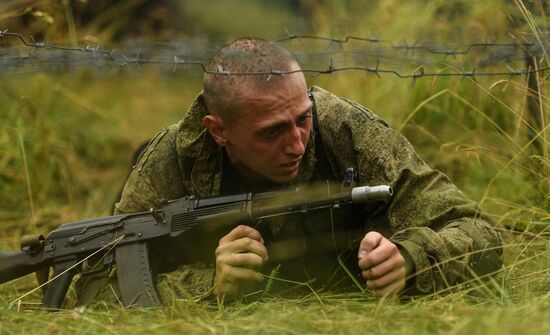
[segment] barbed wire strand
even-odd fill
[[[318,75],[349,71],[358,71],[373,74],[380,78],[380,74],[390,74],[403,79],[416,79],[424,77],[468,77],[473,78],[491,76],[504,76],[513,77],[545,72],[550,70],[550,66],[515,70],[508,66],[508,71],[498,71],[492,72],[478,71],[474,68],[470,71],[465,71],[452,68],[453,72],[426,72],[424,66],[420,66],[411,73],[403,73],[393,69],[381,68],[378,59],[375,67],[359,66],[353,66],[335,67],[332,62],[324,69],[316,69],[304,68],[297,70],[283,71],[274,69],[269,71],[255,72],[236,72],[226,71],[220,66],[215,70],[209,70],[204,63],[196,61],[188,61],[177,55],[173,55],[173,60],[163,60],[142,58],[139,53],[133,58],[123,54],[115,55],[115,50],[107,50],[100,46],[92,47],[71,47],[48,44],[41,42],[36,42],[31,36],[31,42],[27,41],[21,34],[0,30],[0,37],[10,37],[19,39],[21,43],[28,47],[32,48],[29,54],[31,56],[38,49],[51,49],[74,52],[88,53],[105,56],[116,65],[123,66],[134,64],[139,68],[140,65],[173,65],[173,72],[180,65],[192,65],[200,67],[204,73],[226,76],[267,76],[266,80],[270,80],[272,76],[282,76],[300,72],[307,74]],[[467,53],[474,48],[505,47],[512,47],[517,48],[534,45],[530,43],[526,44],[475,43],[469,44],[466,49],[452,51],[448,50],[440,51],[426,46],[404,45],[395,45],[390,41],[352,36],[348,36],[343,39],[339,39],[307,35],[292,35],[275,41],[278,42],[299,39],[311,39],[324,40],[337,43],[346,43],[351,40],[392,43],[393,47],[398,49],[403,48],[410,50],[424,50],[436,54],[455,55]]]
[[[425,51],[434,54],[449,56],[464,55],[469,53],[475,49],[500,48],[508,48],[519,49],[525,51],[537,47],[538,50],[539,45],[531,42],[519,43],[501,43],[491,42],[471,43],[464,46],[461,50],[460,47],[455,47],[453,51],[447,47],[443,48],[436,48],[424,45],[417,45],[421,42],[417,41],[412,44],[408,44],[406,40],[403,40],[403,44],[397,44],[392,41],[378,38],[365,37],[361,37],[349,35],[339,39],[339,38],[326,37],[313,35],[306,35],[288,34],[288,36],[274,41],[278,43],[296,40],[315,40],[326,41],[330,43],[329,45],[336,44],[343,47],[343,44],[353,41],[367,42],[370,43],[386,44],[395,49],[415,52],[416,51]]]

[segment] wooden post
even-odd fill
[[[528,116],[528,122],[532,126],[528,128],[528,135],[530,141],[543,129],[543,113],[539,97],[541,93],[541,90],[538,73],[534,72],[529,75],[528,80],[527,108]],[[527,52],[525,56],[526,64],[526,68],[532,70],[538,69],[536,56],[532,55]],[[537,151],[537,153],[543,155],[543,147],[541,139],[538,138],[533,141],[533,145]]]

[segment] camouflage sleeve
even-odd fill
[[[181,179],[175,146],[177,130],[177,124],[161,131],[152,139],[134,167],[124,187],[120,201],[115,205],[115,214],[144,211],[160,205],[162,199],[174,199],[184,196],[187,192]],[[157,275],[157,290],[161,299],[165,303],[171,299],[177,299],[200,298],[208,295],[214,276],[214,269],[200,264],[187,264],[181,266],[173,273]],[[82,276],[77,280],[76,287],[77,305],[92,305],[97,302],[119,304],[121,300],[116,277],[116,267],[91,275]]]
[[[473,276],[489,273],[501,267],[500,237],[484,219],[477,204],[469,199],[441,172],[430,168],[425,164],[405,138],[390,128],[374,114],[356,103],[330,95],[324,97],[325,103],[333,112],[324,114],[324,120],[320,119],[320,124],[331,125],[322,128],[323,138],[330,139],[326,149],[329,160],[334,162],[333,170],[343,172],[348,165],[358,167],[360,183],[369,185],[390,184],[394,189],[394,197],[386,207],[366,214],[368,230],[379,231],[398,245],[412,263],[416,275],[408,282],[410,293],[427,293],[443,289]]]

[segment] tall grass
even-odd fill
[[[420,79],[414,83],[389,76],[379,78],[354,73],[307,78],[310,84],[316,84],[366,105],[408,137],[426,162],[444,172],[493,219],[496,229],[503,235],[505,267],[490,280],[476,280],[436,294],[405,301],[375,298],[368,293],[352,292],[345,294],[318,292],[296,299],[268,298],[249,304],[213,305],[175,298],[162,308],[129,310],[103,303],[93,308],[71,309],[52,315],[36,309],[41,296],[37,291],[19,304],[9,304],[35,286],[32,276],[0,286],[0,334],[25,333],[103,333],[107,334],[144,333],[172,334],[178,332],[203,333],[353,333],[544,334],[550,332],[550,242],[549,151],[548,81],[544,73],[537,78],[542,89],[538,96],[544,117],[543,129],[535,129],[542,149],[537,149],[529,135],[529,127],[535,127],[527,109],[528,86],[525,78],[479,78],[475,80],[456,78]],[[200,88],[200,80],[160,76],[153,71],[144,71],[136,76],[102,79],[85,74],[57,75],[36,74],[18,77],[0,75],[0,225],[0,250],[16,250],[19,236],[36,230],[43,233],[60,223],[107,214],[117,192],[129,170],[128,164],[133,148],[164,126],[177,122]],[[537,6],[520,8],[521,3],[495,0],[479,2],[459,1],[301,2],[316,33],[329,36],[356,35],[360,36],[377,35],[390,39],[461,41],[532,36],[546,24]],[[212,5],[193,3],[188,4],[190,12]],[[526,23],[512,26],[510,17]],[[68,305],[73,304],[74,293],[70,291]],[[201,34],[198,22],[193,31]]]
[[[164,125],[177,122],[185,112],[185,104],[190,102],[196,92],[183,88],[194,84],[164,80],[165,91],[159,88],[154,77],[136,82],[126,79],[115,82],[100,81],[94,82],[81,77],[73,78],[39,75],[23,79],[0,82],[0,106],[2,142],[0,149],[1,161],[0,177],[4,180],[0,187],[0,216],[6,220],[32,216],[31,204],[36,203],[39,224],[58,224],[65,220],[106,213],[125,177],[129,170],[129,160],[135,147],[154,134]],[[123,98],[137,91],[155,91],[156,99],[148,99],[144,96],[129,100]],[[161,107],[167,113],[152,120],[152,114]],[[71,208],[80,211],[65,215],[59,207]],[[161,100],[164,105],[159,107]]]

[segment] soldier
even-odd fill
[[[127,181],[114,213],[136,212],[159,206],[162,199],[173,199],[192,194],[201,197],[272,190],[306,185],[319,180],[341,180],[347,168],[352,167],[358,171],[358,182],[362,185],[388,184],[394,188],[394,196],[389,203],[366,206],[325,222],[297,217],[273,220],[263,229],[240,225],[224,236],[207,252],[215,256],[215,269],[190,263],[180,269],[178,280],[187,295],[197,296],[208,292],[228,302],[251,291],[252,283],[265,281],[264,274],[276,268],[278,277],[300,281],[313,281],[314,288],[328,288],[346,281],[336,257],[342,257],[349,270],[366,281],[366,285],[377,296],[401,293],[424,294],[443,289],[471,277],[473,273],[481,276],[501,268],[500,238],[481,214],[477,204],[470,200],[442,173],[428,167],[415,152],[409,142],[368,109],[317,87],[308,91],[304,77],[297,62],[285,49],[271,42],[255,38],[244,38],[232,42],[220,50],[212,59],[204,75],[203,88],[182,121],[162,131],[152,139]],[[112,276],[82,277],[77,285],[78,303],[88,303],[112,290],[101,289],[108,283],[114,283]],[[174,256],[167,249],[157,251],[157,257],[167,259]],[[274,70],[286,72],[286,75],[262,74]]]

